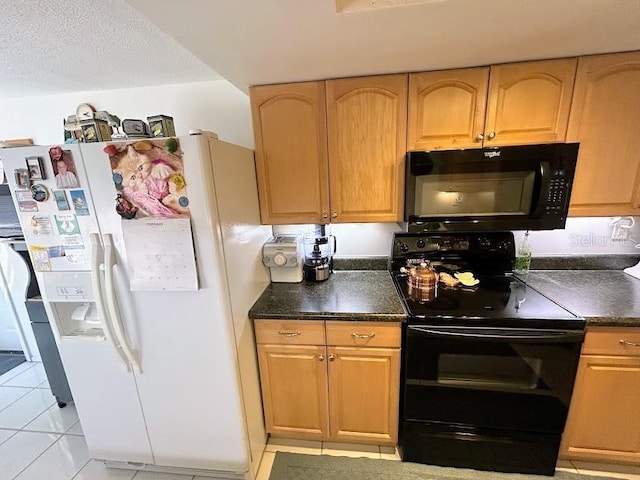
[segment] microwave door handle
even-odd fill
[[[540,182],[540,189],[537,201],[536,200],[535,208],[530,218],[540,218],[543,212],[546,205],[545,197],[548,191],[548,187],[551,175],[551,169],[550,165],[548,161],[543,161],[539,163],[538,168],[537,174]]]

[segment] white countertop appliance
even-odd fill
[[[269,282],[266,268],[260,263],[261,247],[272,231],[260,223],[253,152],[204,134],[173,139],[62,145],[50,151],[51,146],[35,146],[2,150],[0,154],[36,272],[45,307],[62,359],[91,456],[113,467],[237,479],[254,478],[266,441],[260,395],[255,347],[247,312]],[[137,212],[122,202],[122,192],[139,203],[139,210],[160,213],[188,208],[188,218],[159,217],[127,218]],[[137,282],[151,282],[161,278],[184,278],[183,268],[188,269],[191,287],[176,291],[177,281],[167,280],[150,288],[134,288]],[[144,233],[131,243],[130,231],[145,227]],[[36,172],[26,171],[27,159],[40,167]],[[182,249],[172,248],[166,238],[176,238]],[[186,194],[172,201],[173,195],[186,188]],[[175,237],[171,226],[179,224],[182,229]],[[146,280],[141,265],[153,272]],[[61,175],[74,176],[62,183]]]
[[[303,279],[302,242],[302,237],[298,235],[277,235],[268,239],[263,246],[263,262],[270,270],[271,281],[277,283],[300,283]]]

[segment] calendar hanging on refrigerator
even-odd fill
[[[190,218],[150,218],[121,222],[129,266],[130,286],[132,291],[191,291],[198,290],[198,280]]]

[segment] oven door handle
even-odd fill
[[[574,343],[582,342],[584,338],[584,332],[580,331],[551,331],[545,330],[541,331],[516,329],[511,330],[503,329],[484,329],[476,331],[469,329],[462,329],[458,330],[428,327],[412,326],[407,326],[409,330],[430,336],[466,339],[493,340],[508,342],[529,342],[534,341],[540,343]]]

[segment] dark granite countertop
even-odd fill
[[[588,326],[640,326],[640,280],[630,276],[619,270],[539,270],[530,272],[527,276],[520,277],[530,286],[570,311],[586,319]]]
[[[348,320],[361,321],[382,321],[401,322],[405,317],[405,313],[389,272],[385,270],[373,271],[369,270],[351,271],[335,271],[327,281],[317,283],[304,281],[300,283],[270,283],[248,313],[250,318],[270,319]]]

